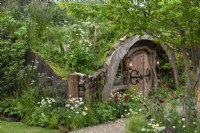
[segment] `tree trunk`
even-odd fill
[[[186,80],[186,90],[185,95],[188,96],[189,96],[189,90],[191,89],[191,85],[190,72],[189,73],[190,67],[189,58],[186,51],[185,45],[181,45],[181,50],[183,55],[183,59],[185,63],[184,62],[185,66],[184,69]]]
[[[199,65],[195,76],[196,78],[196,82],[195,86],[197,97],[197,101],[196,105],[198,110],[198,115],[200,111],[200,59],[199,61]],[[198,118],[200,118],[199,115]],[[199,50],[199,52],[200,52],[200,51]]]
[[[182,43],[180,47],[180,48],[182,52],[184,63],[184,67],[185,65],[184,70],[186,79],[186,83],[185,98],[186,102],[187,100],[187,99],[189,96],[189,92],[191,88],[191,83],[190,74],[189,69],[190,71],[190,65],[189,58],[187,54],[187,52],[185,46],[185,38],[184,40],[185,35],[185,31],[183,30],[181,30],[180,33],[181,37],[183,38]]]
[[[192,61],[193,69],[194,73],[196,73],[199,66],[199,59],[200,55],[199,51],[200,53],[200,48],[198,46],[192,45],[191,48],[191,53]]]
[[[197,116],[198,120],[200,118],[199,114],[200,110],[200,47],[196,46],[192,46],[191,51],[193,64],[193,68],[195,75],[195,81],[196,81],[194,85],[194,89],[196,90],[196,100],[197,114],[198,118]]]
[[[191,111],[193,106],[191,101],[192,99],[191,95],[192,93],[191,85],[190,72],[190,66],[189,57],[187,53],[186,48],[185,31],[183,30],[181,30],[180,33],[182,40],[181,46],[180,47],[182,54],[184,62],[184,72],[186,80],[185,96],[184,97],[184,114],[183,114],[186,119],[187,120],[185,124],[186,126],[187,127],[188,127],[190,122],[191,122],[192,118],[191,119],[192,114],[191,114],[192,112]]]
[[[168,50],[166,45],[161,45],[164,50],[165,50],[167,54],[171,65],[173,70],[174,80],[175,85],[174,83],[174,85],[176,89],[179,88],[180,84],[179,79],[178,69],[177,62],[174,51],[172,50]]]

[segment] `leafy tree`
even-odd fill
[[[112,1],[115,6],[121,6],[127,14],[130,20],[132,20],[136,30],[137,34],[142,34],[140,33],[145,32],[153,37],[156,41],[161,43],[165,45],[166,49],[170,49],[177,52],[181,53],[185,65],[184,69],[186,81],[185,100],[186,109],[189,103],[189,98],[191,94],[194,94],[194,89],[191,84],[192,82],[190,74],[190,66],[194,69],[193,73],[195,74],[196,79],[195,88],[199,88],[200,83],[199,77],[200,73],[197,71],[200,67],[199,49],[200,49],[199,45],[200,37],[200,19],[199,21],[200,15],[200,2],[195,0],[187,0],[189,1],[181,0],[168,1],[164,0],[156,1],[135,0],[137,1],[127,0],[115,0],[117,1]],[[192,67],[190,64],[190,57],[192,57]],[[187,51],[192,50],[191,53]]]

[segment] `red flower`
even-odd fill
[[[119,93],[120,92],[116,91],[114,98],[117,103],[119,100]]]
[[[128,95],[127,93],[124,97],[124,101],[127,101],[128,99]]]

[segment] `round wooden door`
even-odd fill
[[[131,59],[130,60],[130,65],[129,72],[130,76],[129,77],[129,82],[130,80],[129,86],[135,85],[138,90],[143,93],[144,96],[147,96],[149,92],[152,87],[152,80],[151,75],[152,71],[150,62],[149,57],[149,55],[145,52],[142,51],[142,52],[137,53],[132,55]]]

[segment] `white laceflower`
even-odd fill
[[[87,111],[89,109],[86,107],[83,108]]]
[[[72,106],[69,108],[72,110],[75,108]]]
[[[197,122],[193,122],[194,126],[196,123]]]
[[[155,120],[154,119],[150,119],[151,122]]]
[[[83,113],[82,111],[83,116],[87,115],[87,113],[83,111]]]
[[[79,114],[78,110],[77,112],[76,110],[75,114]]]
[[[83,98],[81,97],[78,99],[81,101],[83,101]]]
[[[40,114],[44,117],[45,117],[45,114],[44,113]]]
[[[182,121],[185,121],[185,118],[182,118]]]
[[[144,128],[141,129],[142,133],[143,132],[147,130]]]
[[[183,129],[184,128],[187,126],[183,125]]]
[[[51,104],[51,100],[48,99],[47,101],[50,105]]]
[[[79,105],[84,105],[84,102],[80,102]]]
[[[69,107],[70,107],[70,104],[67,104],[64,106]]]
[[[174,129],[177,127],[173,126]]]
[[[55,102],[55,99],[53,98],[50,99],[52,100],[50,101]]]

